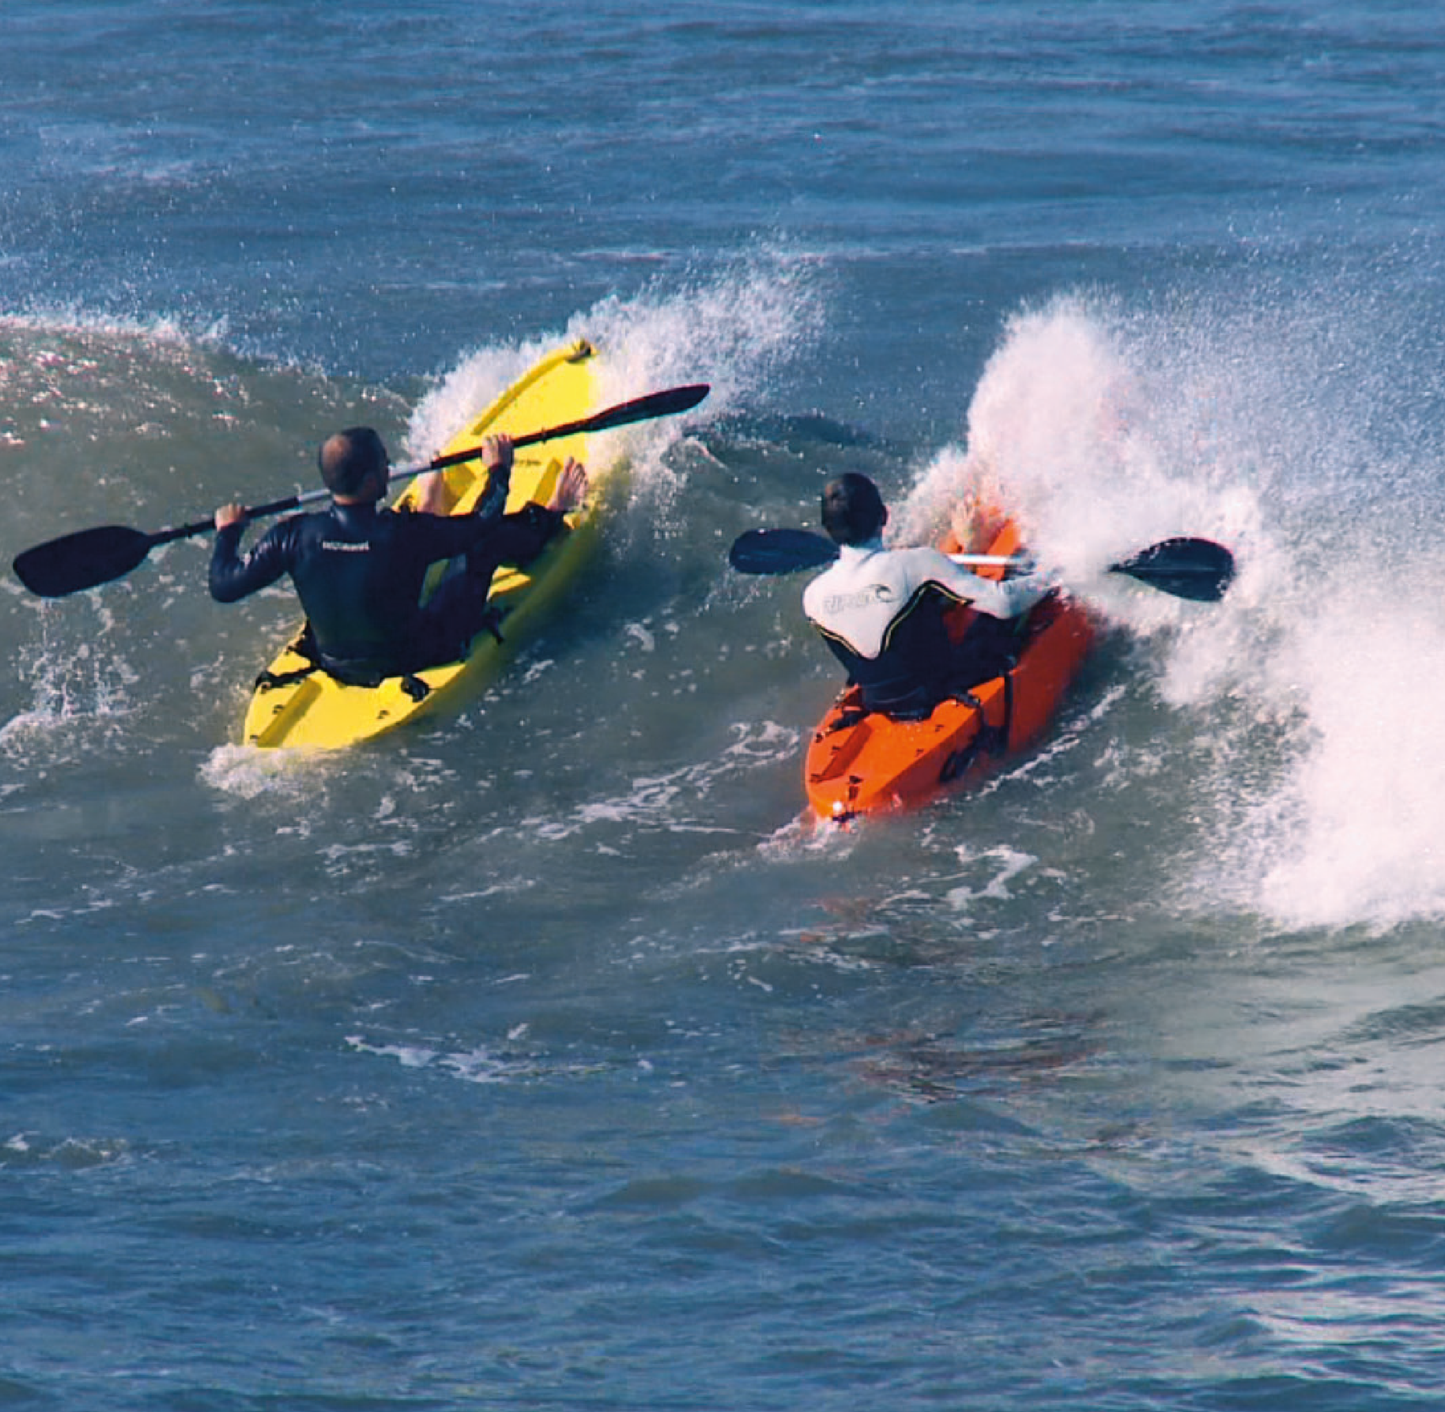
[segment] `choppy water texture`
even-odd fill
[[[691,380],[714,386],[696,414],[629,433],[630,487],[570,611],[464,716],[334,759],[260,756],[235,744],[248,682],[294,614],[281,589],[224,610],[204,595],[205,541],[175,544],[106,589],[55,602],[0,592],[0,825],[8,860],[0,972],[0,1407],[85,1408],[1402,1409],[1445,1402],[1439,1047],[1445,1036],[1445,759],[1435,722],[1444,678],[1440,147],[1445,21],[1420,5],[605,5],[84,3],[18,0],[0,16],[0,455],[10,497],[3,557],[69,529],[116,522],[150,530],[309,485],[315,442],[337,424],[373,422],[400,458],[426,455],[544,348],[583,333],[604,346],[617,398]],[[723,554],[743,528],[808,522],[828,471],[864,469],[886,487],[901,537],[928,535],[980,463],[1021,510],[1033,545],[1098,612],[1105,635],[1048,739],[967,797],[841,834],[802,823],[801,749],[837,683],[798,610],[802,581],[731,576]],[[1118,555],[1175,532],[1231,543],[1242,573],[1224,604],[1185,605],[1101,572]]]

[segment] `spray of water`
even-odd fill
[[[1445,627],[1434,609],[1445,583],[1438,528],[1445,515],[1445,398],[1430,318],[1411,304],[1418,285],[1375,274],[1307,287],[1200,288],[1139,308],[1091,294],[1062,297],[1013,317],[960,418],[960,438],[920,469],[913,491],[894,512],[897,535],[926,539],[969,483],[989,485],[1020,514],[1037,555],[1132,640],[1131,689],[1152,691],[1176,717],[1200,839],[1183,893],[1258,914],[1277,925],[1386,928],[1445,913],[1445,875],[1435,841],[1445,834],[1445,755],[1433,726],[1445,673]],[[770,252],[688,286],[602,302],[550,339],[474,351],[420,401],[411,419],[408,454],[424,457],[550,346],[585,335],[608,351],[606,397],[618,400],[676,382],[710,381],[709,415],[743,405],[782,363],[807,352],[822,330],[826,302],[814,267]],[[1223,604],[1190,606],[1105,573],[1106,564],[1155,540],[1177,533],[1215,537],[1235,549],[1241,573]],[[5,744],[34,751],[33,734],[114,709],[116,681],[87,678],[85,660],[41,645],[26,668],[34,684],[30,708],[9,724]],[[664,508],[673,476],[662,453],[681,428],[667,421],[638,432],[633,494]],[[66,366],[80,366],[93,329],[9,321],[9,338],[62,340]],[[184,358],[189,343],[165,327],[125,335]],[[29,440],[28,425],[8,429],[10,444]],[[42,358],[16,367],[54,375]]]
[[[1037,556],[1139,646],[1132,665],[1187,724],[1205,837],[1183,893],[1253,912],[1280,926],[1385,927],[1445,912],[1445,873],[1435,840],[1445,835],[1445,755],[1433,723],[1445,673],[1445,624],[1431,607],[1445,587],[1445,556],[1433,542],[1445,499],[1434,478],[1444,422],[1436,379],[1407,320],[1379,297],[1333,288],[1177,298],[1167,307],[1127,310],[1106,299],[1072,295],[1014,318],[972,397],[964,445],[947,448],[920,472],[896,532],[917,539],[936,528],[966,487],[985,487],[1018,511]],[[1103,572],[1110,562],[1173,533],[1215,537],[1236,551],[1240,574],[1223,604],[1187,605]]]
[[[776,251],[760,251],[717,273],[680,286],[654,287],[626,299],[613,297],[574,317],[564,331],[515,347],[486,347],[470,353],[417,405],[408,434],[408,454],[420,460],[436,452],[463,424],[550,349],[584,337],[601,350],[599,401],[605,406],[671,386],[706,380],[712,388],[702,410],[710,419],[744,403],[780,364],[795,357],[822,333],[825,306],[812,264]],[[683,433],[680,420],[665,419],[632,427],[624,433],[635,492],[654,514],[663,514],[681,488],[663,453]]]

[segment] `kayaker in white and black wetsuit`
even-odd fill
[[[941,700],[999,674],[1011,664],[1017,616],[1025,613],[1054,587],[1046,576],[1037,572],[998,582],[975,575],[934,548],[884,549],[881,536],[888,515],[875,484],[864,475],[849,472],[828,483],[822,494],[822,524],[840,550],[837,562],[807,586],[802,604],[806,613],[862,691],[864,708],[897,717],[924,716]],[[967,603],[979,613],[958,645],[950,641],[944,617],[946,608]]]
[[[584,468],[569,458],[548,506],[532,503],[511,515],[498,515],[512,467],[512,440],[504,435],[485,438],[478,455],[490,474],[489,505],[472,515],[456,516],[378,508],[388,486],[389,460],[382,439],[372,428],[358,427],[333,434],[322,446],[318,458],[323,481],[333,496],[329,511],[289,517],[275,524],[244,558],[238,553],[247,511],[235,503],[218,508],[209,580],[212,597],[223,603],[236,601],[290,574],[308,621],[317,662],[339,680],[370,684],[380,679],[459,659],[486,622],[487,591],[496,568],[503,563],[526,564],[563,528],[563,515],[581,502],[587,488]],[[418,604],[429,565],[466,554],[466,571],[448,577],[425,605]],[[420,504],[434,503],[424,490]]]

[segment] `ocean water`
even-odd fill
[[[567,612],[465,713],[341,757],[260,756],[235,744],[249,681],[295,614],[282,588],[225,609],[206,597],[204,539],[170,546],[113,585],[50,602],[0,578],[0,826],[8,861],[0,909],[0,1409],[247,1409],[1005,1409],[1391,1412],[1445,1406],[1444,830],[1445,548],[1445,250],[1445,17],[1416,3],[1032,2],[557,4],[9,0],[0,16],[0,465],[8,495],[2,556],[92,523],[157,528],[310,486],[315,443],[338,424],[373,422],[400,459],[425,456],[540,352],[581,334],[605,347],[610,393],[709,381],[697,412],[628,433],[631,486]],[[828,473],[861,468],[884,486],[900,537],[927,536],[981,460],[1105,633],[1048,737],[969,794],[844,832],[803,822],[802,748],[838,683],[798,607],[803,580],[732,575],[726,545],[754,525],[808,525]],[[1119,554],[1180,532],[1231,544],[1241,576],[1220,605],[1189,605],[1101,572]]]

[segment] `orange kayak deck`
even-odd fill
[[[812,737],[805,760],[805,782],[811,809],[821,819],[842,822],[859,815],[917,807],[945,793],[974,783],[1002,758],[1026,748],[1044,733],[1094,641],[1097,629],[1087,612],[1071,599],[1054,592],[1031,609],[1015,666],[1005,675],[977,684],[966,695],[942,700],[926,719],[898,720],[862,709],[860,689],[850,686],[831,706]],[[1007,521],[991,542],[988,553],[1011,554],[1020,547],[1015,526]],[[951,626],[956,641],[972,616],[971,609],[959,608]],[[941,547],[954,552],[958,545],[947,542]]]

